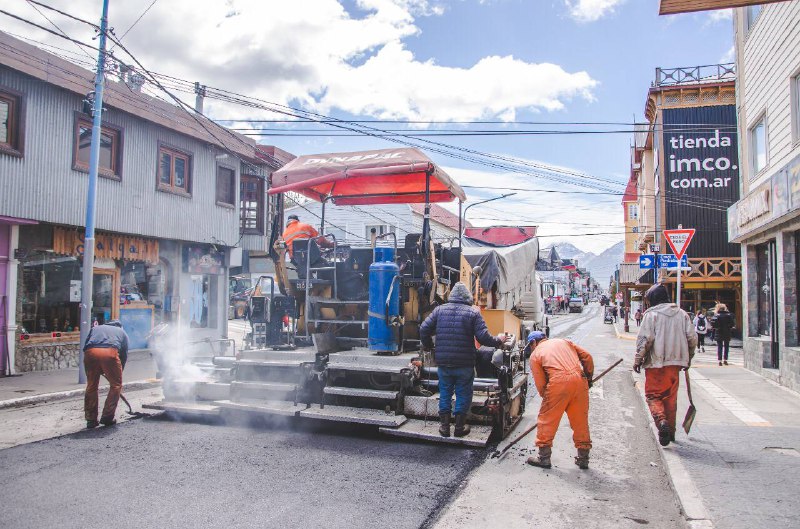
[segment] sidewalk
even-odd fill
[[[83,393],[85,386],[78,383],[78,368],[23,373],[19,376],[5,377],[0,378],[0,409],[79,396]],[[156,370],[155,362],[147,351],[131,351],[123,376],[123,388],[130,389],[152,387],[158,384],[155,378]],[[101,377],[100,388],[101,394],[107,391],[108,383],[105,378]]]
[[[690,375],[697,416],[688,437],[678,425],[677,442],[659,450],[690,526],[708,528],[797,527],[797,514],[800,503],[797,496],[797,484],[800,480],[800,395],[777,385],[756,374],[741,367],[741,349],[731,349],[730,366],[717,366],[716,348],[706,347],[706,354],[699,353],[695,358]],[[682,374],[678,408],[678,422],[681,423],[689,403]],[[644,374],[634,376],[643,402]]]

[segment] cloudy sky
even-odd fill
[[[210,0],[111,0],[110,23],[129,51],[150,70],[325,117],[346,120],[382,120],[367,126],[407,136],[391,138],[420,145],[463,186],[473,202],[511,192],[509,188],[531,190],[469,210],[473,224],[539,224],[546,241],[567,238],[583,250],[600,251],[622,238],[620,195],[629,172],[630,123],[641,118],[647,92],[657,67],[694,66],[731,60],[732,29],[729,11],[662,17],[657,16],[658,0]],[[315,123],[255,123],[246,120],[279,120],[287,117],[273,111],[211,99],[206,102],[207,114],[296,155],[392,147],[389,139],[362,134],[346,135]],[[8,0],[3,8],[55,31],[54,25],[75,39],[94,43],[92,27],[21,0]],[[8,17],[0,16],[0,29],[51,47],[47,49],[88,66],[92,59],[72,43]],[[101,0],[43,0],[90,22],[99,20]],[[180,92],[181,82],[171,84],[181,98],[193,102],[192,94]],[[129,60],[119,48],[118,57]]]

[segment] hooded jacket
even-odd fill
[[[117,350],[123,369],[127,361],[128,345],[128,337],[124,330],[119,320],[111,320],[108,323],[94,327],[90,331],[87,337],[83,350],[85,351],[91,348],[113,348]]]
[[[727,341],[731,340],[732,330],[735,326],[735,322],[732,314],[726,310],[720,310],[715,315],[713,324],[716,331],[715,338],[718,341]]]
[[[648,309],[644,314],[637,339],[635,363],[641,363],[644,368],[659,368],[667,366],[675,366],[688,367],[694,354],[698,341],[694,326],[687,313],[673,303],[662,303]]]
[[[474,367],[477,351],[475,345],[475,339],[482,345],[497,348],[502,346],[503,342],[490,334],[479,309],[472,305],[472,295],[463,283],[456,283],[452,289],[447,303],[435,308],[422,324],[420,328],[420,339],[426,348],[433,348],[432,336],[436,335],[434,358],[438,366],[447,367]]]

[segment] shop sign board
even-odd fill
[[[226,275],[225,264],[225,255],[214,247],[210,245],[197,245],[185,244],[183,247],[183,271],[190,274],[221,275]]]
[[[95,237],[95,259],[109,259],[146,262],[152,264],[159,264],[159,245],[157,240],[145,238],[106,233],[96,232]],[[84,255],[85,232],[80,229],[71,229],[59,227],[54,227],[53,236],[53,251],[59,254],[80,257]]]
[[[693,245],[693,257],[740,257],[740,248],[719,234],[727,230],[727,208],[739,199],[739,171],[736,110],[735,105],[715,105],[664,109],[663,114],[663,165],[666,223],[668,227],[694,226],[703,230],[696,235]]]

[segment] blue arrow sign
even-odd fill
[[[659,268],[677,268],[678,262],[674,254],[659,254]],[[683,268],[688,266],[688,255],[683,255],[681,259],[680,266]]]
[[[640,269],[653,269],[655,266],[655,256],[648,254],[644,254],[639,256],[639,265]]]

